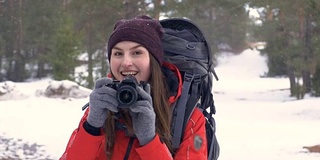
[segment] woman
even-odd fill
[[[108,56],[110,64],[110,76],[100,79],[96,81],[95,87],[90,95],[89,107],[82,118],[78,127],[72,134],[65,151],[60,159],[74,160],[85,159],[97,159],[101,160],[110,159],[114,160],[123,159],[129,159],[138,160],[143,159],[154,160],[159,159],[163,160],[170,159],[180,160],[193,159],[201,160],[207,158],[207,148],[205,130],[205,119],[200,110],[196,109],[187,124],[183,139],[179,149],[173,151],[171,145],[171,124],[172,108],[169,106],[180,96],[181,90],[181,77],[179,71],[174,65],[163,62],[163,52],[161,44],[162,32],[162,28],[159,22],[147,16],[143,15],[131,19],[118,21],[115,25],[114,30],[109,39],[108,44]],[[151,93],[147,87],[137,86],[136,90],[139,95],[139,99],[134,104],[126,106],[120,106],[116,97],[118,88],[114,86],[116,80],[120,81],[129,76],[134,76],[138,83],[147,82],[150,86]],[[203,142],[201,146],[195,144],[200,138]]]

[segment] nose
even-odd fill
[[[122,62],[122,66],[125,67],[131,66],[133,63],[132,64],[132,59],[130,55],[131,54],[124,54],[123,61]]]

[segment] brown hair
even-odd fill
[[[171,123],[171,108],[168,101],[169,94],[166,81],[160,66],[156,59],[154,58],[152,54],[148,54],[150,55],[151,75],[149,81],[151,88],[151,94],[153,98],[153,103],[154,111],[156,115],[156,134],[158,134],[162,141],[166,144],[170,151],[172,150],[171,143],[171,127],[170,129]],[[105,125],[106,153],[108,158],[111,159],[113,150],[114,148],[116,132],[115,125],[114,113],[110,112],[109,111],[109,115],[106,121]],[[122,117],[127,128],[128,133],[133,133],[132,122],[129,113],[125,110],[121,110],[120,113]]]

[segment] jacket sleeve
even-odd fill
[[[205,119],[203,115],[199,109],[195,109],[190,118],[186,127],[184,134],[183,140],[181,143],[180,147],[176,152],[176,156],[175,154],[174,160],[207,160],[207,142],[206,138]],[[137,148],[136,149],[141,159],[159,159],[161,156],[161,160],[172,160],[173,158],[165,143],[161,142],[161,141],[158,135],[151,141],[151,142],[144,146]]]
[[[92,134],[87,133],[83,127],[84,122],[86,121],[88,114],[88,109],[87,109],[79,124],[78,128],[74,130],[69,140],[64,153],[61,157],[60,160],[69,160],[90,159],[96,159],[97,156],[101,149],[103,149],[102,143],[104,140],[104,135],[96,136],[90,135]]]
[[[207,147],[206,130],[205,125],[206,121],[204,116],[198,108],[196,108],[192,114],[189,121],[188,121],[184,134],[183,139],[178,150],[176,151],[175,160],[207,160]]]

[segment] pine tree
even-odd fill
[[[78,34],[74,29],[73,22],[71,18],[66,15],[62,15],[62,22],[54,38],[53,45],[51,45],[51,46],[50,63],[52,65],[53,69],[53,78],[56,80],[74,80],[74,72],[75,68],[77,65],[77,61],[76,57],[80,54],[81,48],[81,41],[80,43],[81,38],[81,34]]]
[[[238,53],[244,50],[246,46],[246,38],[248,19],[247,12],[244,7],[246,2],[242,0],[204,0],[200,2],[196,1],[180,0],[182,1],[165,1],[168,3],[165,4],[168,9],[164,11],[167,13],[166,17],[185,17],[191,19],[202,28],[208,40],[211,44],[212,49],[214,53],[219,51],[218,47],[222,44],[223,45],[227,45],[230,47],[230,51],[236,52]]]
[[[273,76],[276,75],[284,75],[288,76],[290,81],[291,95],[294,96],[301,93],[296,93],[296,87],[298,83],[296,80],[302,78],[303,82],[303,92],[310,93],[311,89],[311,70],[313,62],[316,57],[315,51],[317,47],[313,41],[319,34],[314,34],[317,22],[315,18],[314,18],[319,9],[319,2],[314,0],[300,1],[297,0],[293,1],[279,1],[273,0],[269,1],[255,0],[250,3],[251,7],[262,8],[261,17],[260,19],[262,22],[261,26],[256,26],[258,28],[254,34],[267,42],[267,48],[261,52],[267,54],[269,59],[268,65],[269,67],[269,75]]]

